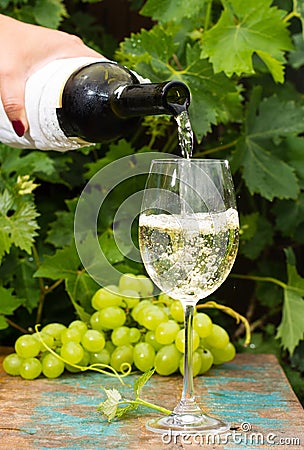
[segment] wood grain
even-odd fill
[[[108,423],[96,410],[99,403],[105,399],[101,385],[108,388],[115,387],[131,395],[135,375],[130,376],[125,380],[132,386],[122,387],[118,380],[96,373],[68,374],[54,380],[42,378],[32,381],[23,380],[18,377],[11,377],[5,374],[1,364],[0,377],[1,419],[0,424],[0,448],[12,450],[34,449],[148,449],[240,449],[244,448],[255,449],[267,448],[278,449],[304,449],[304,412],[275,357],[271,355],[256,355],[242,354],[237,356],[233,362],[212,369],[208,375],[195,378],[195,392],[205,412],[231,422],[230,432],[217,438],[194,436],[174,437],[169,435],[162,437],[145,429],[145,421],[156,414],[145,408],[119,421]],[[181,376],[162,377],[154,375],[142,391],[142,398],[172,409],[178,402],[182,387],[182,380]]]

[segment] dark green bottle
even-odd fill
[[[83,67],[75,71],[66,82],[62,93],[61,106],[56,112],[60,127],[67,137],[77,137],[91,143],[105,142],[128,136],[130,133],[134,132],[139,123],[139,118],[145,115],[168,114],[175,116],[188,108],[190,101],[190,93],[188,87],[182,82],[172,81],[161,83],[141,83],[133,72],[118,64],[111,62],[96,62]]]

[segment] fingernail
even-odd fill
[[[12,125],[15,132],[19,137],[21,137],[23,136],[25,132],[25,128],[23,124],[20,120],[14,120],[16,121],[12,121]]]

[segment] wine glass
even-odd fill
[[[221,285],[229,274],[237,254],[239,225],[233,184],[228,161],[212,159],[193,159],[178,158],[156,160],[152,161],[143,196],[142,206],[139,218],[139,249],[147,272],[157,287],[174,299],[180,300],[184,308],[185,344],[183,389],[181,399],[171,415],[149,420],[146,426],[149,430],[160,433],[170,432],[174,434],[189,433],[221,433],[229,430],[229,424],[221,420],[206,415],[196,402],[193,386],[192,359],[192,337],[194,308],[197,302],[207,297]]]

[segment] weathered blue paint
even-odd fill
[[[137,375],[132,375],[123,380],[129,385],[124,387],[117,379],[96,373],[88,372],[76,374],[68,374],[55,380],[39,379],[32,382],[2,375],[0,387],[2,405],[0,431],[0,442],[8,449],[19,449],[42,450],[52,448],[56,450],[95,450],[138,450],[159,450],[183,448],[197,449],[208,448],[223,450],[277,448],[272,445],[259,445],[255,441],[248,443],[250,436],[257,440],[261,434],[265,440],[269,433],[280,436],[301,437],[301,446],[287,448],[298,449],[304,448],[304,414],[274,357],[270,355],[238,355],[235,362],[216,367],[208,374],[194,379],[196,394],[202,407],[207,413],[229,421],[232,426],[227,444],[224,439],[209,446],[181,444],[178,439],[176,446],[163,443],[160,436],[147,431],[145,427],[146,420],[156,414],[145,408],[119,421],[110,423],[97,412],[97,405],[106,398],[102,386],[108,388],[114,387],[129,397],[133,395],[133,384]],[[161,377],[154,375],[141,392],[143,398],[171,409],[177,404],[181,393],[182,385],[182,376]],[[244,423],[249,424],[250,430],[242,429]],[[239,439],[236,443],[233,434]]]
[[[39,421],[40,425],[51,426],[54,434],[78,437],[82,443],[85,435],[86,445],[94,446],[102,435],[103,442],[112,436],[121,433],[122,421],[116,421],[109,424],[95,409],[104,398],[103,389],[99,386],[115,387],[129,396],[133,395],[132,386],[136,376],[132,375],[126,380],[130,386],[122,386],[117,380],[94,373],[86,373],[63,377],[53,382],[59,389],[51,392],[51,398],[49,392],[42,392],[39,401],[39,405],[35,407],[32,416],[32,422]],[[209,413],[235,424],[250,423],[253,431],[262,429],[265,433],[284,428],[288,425],[287,420],[265,417],[261,416],[261,412],[269,410],[273,412],[277,409],[287,408],[287,403],[280,392],[261,393],[254,390],[249,391],[229,390],[230,385],[254,386],[257,380],[253,381],[250,377],[240,378],[219,376],[217,373],[212,376],[203,377],[195,379],[195,386],[204,388],[206,392],[203,396],[198,398],[202,406],[206,405]],[[73,414],[73,405],[83,405],[83,416]],[[147,398],[154,383],[153,378],[144,389]],[[148,409],[141,409],[141,414],[149,414]],[[68,394],[64,392],[68,386],[70,388]],[[60,430],[60,425],[64,423],[64,428]],[[240,444],[242,449],[248,444]],[[115,447],[120,450],[126,447]],[[216,370],[221,376],[221,370]],[[82,448],[83,443],[79,447],[74,448]],[[220,391],[215,390],[219,387]]]

